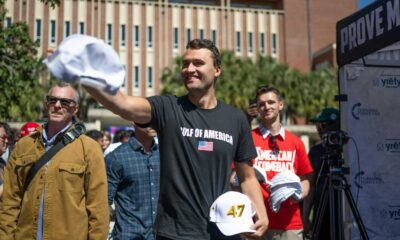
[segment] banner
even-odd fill
[[[351,186],[351,191],[354,198],[370,239],[377,240],[400,240],[400,192],[399,188],[400,182],[400,93],[400,45],[396,43],[391,45],[344,66],[340,68],[339,79],[340,93],[347,95],[347,101],[341,103],[341,113],[342,129],[348,133],[351,138],[350,142],[345,146],[345,161],[350,168],[349,182]],[[361,239],[354,217],[348,208],[350,220],[350,239]]]
[[[400,0],[381,0],[375,2],[367,7],[338,22],[336,27],[337,33],[337,61],[339,66],[342,66],[398,41],[400,32]]]

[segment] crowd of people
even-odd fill
[[[318,203],[315,197],[320,190],[315,182],[321,167],[319,154],[314,154],[314,147],[309,156],[301,139],[282,126],[280,114],[286,104],[280,90],[270,86],[260,87],[254,95],[255,101],[249,107],[247,116],[241,111],[216,99],[217,78],[222,74],[220,53],[212,41],[195,39],[189,42],[183,57],[181,72],[188,94],[180,97],[167,95],[144,98],[125,95],[120,91],[113,95],[93,87],[84,86],[90,95],[111,111],[132,122],[134,130],[117,132],[112,139],[109,133],[96,130],[84,132],[76,117],[79,107],[79,94],[73,86],[62,82],[52,87],[45,97],[44,104],[48,118],[43,124],[31,123],[24,127],[24,133],[14,146],[10,128],[6,123],[0,122],[0,156],[9,151],[5,159],[0,159],[0,239],[135,239],[237,239],[300,240],[310,231],[310,214]],[[231,189],[233,174],[238,181],[237,190],[245,194],[251,201],[255,211],[253,231],[226,237],[214,222],[209,221],[210,207],[217,198]],[[278,212],[272,209],[271,196],[275,190],[269,183],[281,172],[290,172],[297,177],[301,192],[297,198],[288,196],[280,205]],[[327,130],[326,126],[338,126],[339,112],[335,110],[324,110],[314,121],[320,133]],[[108,232],[110,219],[116,222],[110,237]],[[255,168],[266,177],[261,183],[255,173]],[[256,118],[260,125],[252,130],[250,122]]]

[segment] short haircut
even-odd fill
[[[201,49],[205,48],[211,51],[214,64],[214,66],[219,67],[221,66],[221,58],[220,53],[218,49],[212,41],[207,39],[194,39],[187,43],[186,49]]]
[[[277,88],[270,86],[260,86],[256,91],[256,99],[258,99],[260,95],[262,95],[266,93],[271,92],[275,93],[277,96],[279,101],[283,101],[283,99],[284,99],[282,94]]]
[[[117,130],[113,138],[113,143],[122,142],[123,139],[126,138],[124,139],[128,138],[128,139],[134,136],[135,136],[135,134],[133,130]]]
[[[9,142],[9,146],[13,146],[14,144],[14,133],[12,129],[8,123],[4,122],[0,122],[0,128],[4,128],[5,133],[8,135],[9,139],[8,140]]]
[[[86,132],[85,135],[86,135],[93,139],[97,141],[98,139],[102,139],[103,137],[103,133],[101,131],[95,130],[90,130]]]
[[[80,98],[80,96],[78,90],[72,85],[68,83],[62,82],[57,82],[57,84],[52,86],[48,92],[47,95],[50,96],[54,87],[64,88],[67,87],[71,87],[75,92],[75,101],[78,105],[79,104]]]

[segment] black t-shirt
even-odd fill
[[[157,96],[149,98],[152,108],[152,127],[157,130],[160,146],[160,182],[160,194],[155,229],[158,235],[174,239],[209,239],[214,237],[209,233],[208,224],[209,208],[217,197],[229,190],[229,180],[231,172],[231,165],[233,160],[241,162],[248,161],[257,156],[251,136],[250,128],[244,115],[241,111],[220,101],[215,109],[202,109],[197,107],[188,100],[187,96],[180,97],[168,96]]]

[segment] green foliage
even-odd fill
[[[37,52],[35,44],[30,38],[28,32],[28,27],[26,23],[18,22],[7,28],[3,27],[3,24],[0,25],[0,91],[1,98],[0,105],[0,118],[10,121],[10,120],[17,121],[36,120],[40,112],[40,105],[37,104],[41,100],[42,92],[38,79],[42,66],[41,62],[37,57]],[[0,22],[2,23],[4,19],[6,11],[4,8],[4,0],[0,1]]]
[[[46,5],[48,5],[52,8],[54,9],[54,8],[60,4],[60,0],[39,0],[42,2]]]
[[[37,58],[37,45],[32,40],[29,35],[28,27],[25,22],[17,22],[12,24],[11,27],[4,27],[3,24],[7,10],[5,7],[5,0],[0,0],[0,93],[1,98],[0,105],[0,119],[8,121],[27,121],[38,120],[41,114],[42,98],[45,93],[54,81],[48,81],[43,87],[39,81],[40,76],[43,72],[44,66],[41,59]],[[60,4],[60,0],[40,0],[45,4],[53,8]]]
[[[164,68],[162,72],[161,78],[163,82],[163,89],[161,90],[161,94],[170,94],[174,95],[179,96],[186,94],[187,92],[183,84],[183,80],[180,73],[181,72],[181,68],[183,57],[179,56],[174,59],[173,67],[172,69],[168,68]]]
[[[249,59],[237,57],[233,52],[221,52],[222,66],[222,74],[217,81],[217,97],[227,103],[235,106],[243,110],[247,108],[249,100],[255,97],[255,92],[257,88],[264,85],[275,86],[282,92],[285,98],[286,106],[284,112],[287,117],[292,117],[301,116],[309,119],[314,116],[323,108],[329,106],[337,107],[337,103],[333,100],[338,91],[335,71],[332,69],[326,69],[305,74],[291,69],[285,64],[278,63],[274,58],[260,56],[255,64]],[[174,61],[173,68],[164,68],[162,76],[163,85],[162,94],[170,93],[179,96],[186,94],[186,93],[180,73],[182,57],[177,57]]]

